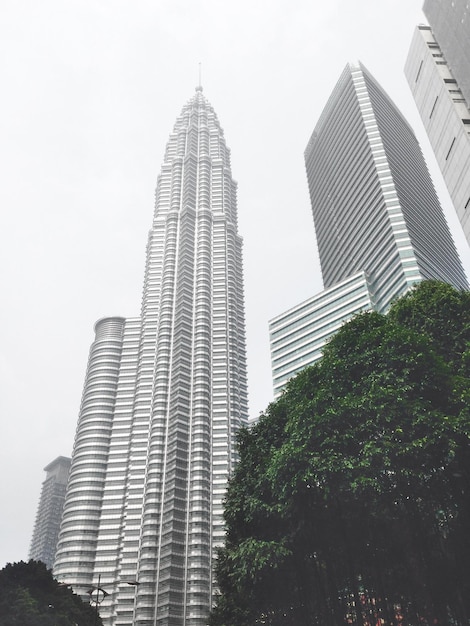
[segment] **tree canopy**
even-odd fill
[[[280,399],[270,405],[253,428],[239,433],[240,461],[228,486],[225,513],[227,533],[225,546],[219,553],[216,570],[220,593],[210,621],[212,626],[291,625],[421,626],[470,624],[470,416],[469,412],[470,334],[470,294],[431,280],[421,284],[394,304],[386,317],[372,312],[361,314],[344,326],[326,346],[322,360],[292,379]]]
[[[80,597],[74,594],[70,588],[56,581],[44,563],[31,560],[27,563],[22,561],[6,565],[0,572],[0,625],[5,626],[102,626],[102,621],[89,604],[82,601]]]

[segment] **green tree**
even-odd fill
[[[469,503],[470,471],[470,435],[468,357],[470,342],[469,295],[437,282],[423,283],[394,305],[387,317],[372,312],[358,316],[339,331],[326,348],[321,362],[292,378],[280,400],[270,405],[256,426],[240,434],[240,461],[228,489],[225,512],[227,528],[226,546],[220,551],[217,568],[220,596],[210,618],[212,626],[246,626],[255,624],[336,626],[349,623],[369,626],[380,624],[419,626],[435,624],[461,625],[470,623],[470,518]]]
[[[57,582],[44,563],[31,560],[27,563],[22,561],[6,565],[0,572],[0,625],[5,626],[96,626],[102,626],[102,621],[95,611],[88,603],[82,602],[81,598],[73,593],[71,589]]]

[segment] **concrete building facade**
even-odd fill
[[[274,396],[279,396],[289,379],[307,366],[319,360],[326,342],[342,325],[354,315],[374,308],[373,294],[367,276],[364,272],[358,272],[316,295],[298,304],[270,321],[270,342]]]
[[[466,102],[470,106],[470,6],[468,0],[424,0],[423,11],[426,17],[445,59],[458,83]]]
[[[470,244],[470,112],[462,92],[447,63],[429,26],[419,26],[415,32],[405,68],[405,73],[431,144],[467,240]]]
[[[467,240],[470,244],[470,13],[467,0],[456,0],[451,2],[438,0],[426,0],[424,10],[431,26],[419,25],[415,31],[405,67],[405,73],[424,126]]]

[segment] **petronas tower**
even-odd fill
[[[95,339],[91,347],[78,422],[54,572],[58,579],[70,584],[82,595],[99,586],[106,594],[99,607],[105,626],[193,626],[205,624],[214,592],[212,570],[213,553],[224,537],[222,506],[227,480],[236,460],[235,433],[247,421],[247,396],[242,262],[242,240],[237,231],[237,186],[231,175],[230,154],[215,112],[199,87],[178,118],[169,139],[157,187],[153,222],[148,239],[141,317],[135,318],[106,317],[95,324]]]

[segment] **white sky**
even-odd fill
[[[245,242],[244,260],[251,416],[256,417],[272,398],[267,320],[322,289],[302,153],[328,96],[347,61],[361,60],[382,84],[413,125],[425,151],[438,189],[443,187],[402,71],[415,24],[425,20],[418,0],[211,0],[2,0],[0,8],[0,200],[1,212],[0,270],[3,301],[0,316],[0,503],[0,564],[27,558],[45,465],[59,455],[71,454],[88,352],[96,319],[108,315],[139,315],[147,233],[151,225],[155,185],[169,133],[184,103],[191,97],[198,80],[198,63],[202,61],[204,93],[216,110],[232,153],[232,172],[239,185],[239,228]],[[470,252],[451,208],[451,226],[467,270],[470,266]],[[451,207],[444,191],[443,204]]]

